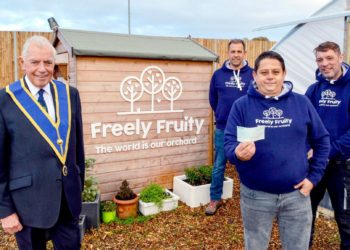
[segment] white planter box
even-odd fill
[[[197,186],[193,186],[184,181],[186,178],[185,174],[180,176],[174,176],[173,188],[173,192],[180,197],[180,200],[190,207],[197,207],[208,204],[210,201],[210,184],[208,184]],[[231,178],[225,177],[224,181],[222,199],[232,198],[233,188],[233,181]]]
[[[178,196],[166,189],[167,190],[165,191],[173,197],[163,200],[162,208],[159,208],[152,202],[147,203],[140,200],[139,201],[139,211],[144,215],[151,215],[156,214],[162,211],[167,211],[174,210],[178,205],[179,196]]]

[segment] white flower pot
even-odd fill
[[[140,200],[139,201],[139,210],[141,214],[146,215],[151,215],[156,214],[162,211],[167,211],[174,210],[176,207],[177,209],[179,197],[167,189],[165,191],[173,197],[163,200],[162,207],[160,208],[155,205],[155,203],[151,202],[147,203]]]
[[[208,204],[210,201],[210,184],[208,184],[197,186],[193,186],[184,181],[186,178],[185,174],[180,176],[174,176],[173,188],[173,192],[180,197],[180,200],[190,207],[197,207]],[[223,193],[221,198],[223,199],[232,198],[233,190],[233,181],[231,178],[225,177],[223,188]]]

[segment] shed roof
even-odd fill
[[[182,60],[201,61],[215,61],[219,58],[216,54],[203,47],[199,44],[189,38],[163,37],[132,35],[89,31],[62,29],[58,29],[58,33],[63,36],[64,41],[71,47],[73,55],[94,56],[121,57],[156,59]]]

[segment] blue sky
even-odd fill
[[[268,25],[281,23],[298,19],[307,18],[326,4],[331,0],[285,0],[281,1],[269,0],[246,0],[242,1],[232,0],[161,0],[130,0],[131,12],[131,33],[141,35],[173,36],[182,37],[187,36],[209,38],[251,38],[261,36],[267,37],[271,40],[278,41],[293,27],[286,27],[256,32],[252,29]],[[50,31],[47,19],[52,16],[56,19],[61,28],[76,29],[120,33],[128,33],[128,0],[97,0],[73,1],[61,0],[57,1],[29,0],[0,0],[0,31]]]

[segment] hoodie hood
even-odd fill
[[[246,73],[246,72],[251,70],[251,68],[250,68],[247,60],[244,60],[244,65],[240,70],[239,69],[240,73],[244,74],[242,73]],[[226,60],[223,64],[221,68],[222,70],[230,72],[233,72],[233,70],[227,67],[227,62],[230,60]],[[236,72],[238,71],[236,70],[235,70]]]
[[[283,88],[281,92],[278,96],[266,96],[258,92],[258,88],[255,81],[249,87],[247,94],[250,96],[263,99],[272,99],[277,100],[282,99],[290,95],[291,91],[292,93],[293,86],[292,82],[288,81],[285,81],[283,84]]]
[[[316,76],[316,80],[319,82],[326,82],[330,84],[340,85],[345,84],[350,81],[350,69],[349,71],[350,66],[347,63],[343,62],[342,65],[343,75],[338,79],[334,81],[330,81],[325,78],[321,73],[319,69],[317,69],[315,74]]]

